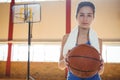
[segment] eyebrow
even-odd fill
[[[82,14],[94,14],[92,13],[79,13]]]

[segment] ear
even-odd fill
[[[95,16],[93,14],[93,21],[92,22],[96,21],[95,20]]]
[[[78,16],[76,16],[76,20],[78,20]]]
[[[97,15],[93,14],[93,18],[95,18],[95,16]]]

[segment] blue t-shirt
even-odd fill
[[[101,80],[101,79],[98,73],[93,76],[89,78],[80,78],[76,76],[69,71],[68,72],[67,80]]]
[[[68,73],[67,80],[101,80],[101,79],[98,73],[93,76],[89,78],[80,78],[74,75],[74,73],[73,75],[71,71],[68,71]],[[90,45],[90,41],[89,40],[86,44]]]

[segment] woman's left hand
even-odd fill
[[[104,70],[104,60],[102,58],[101,63],[98,73],[99,71],[99,74],[102,74]]]

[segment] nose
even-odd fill
[[[88,19],[88,17],[86,16],[83,17],[83,22],[86,23],[87,23]]]

